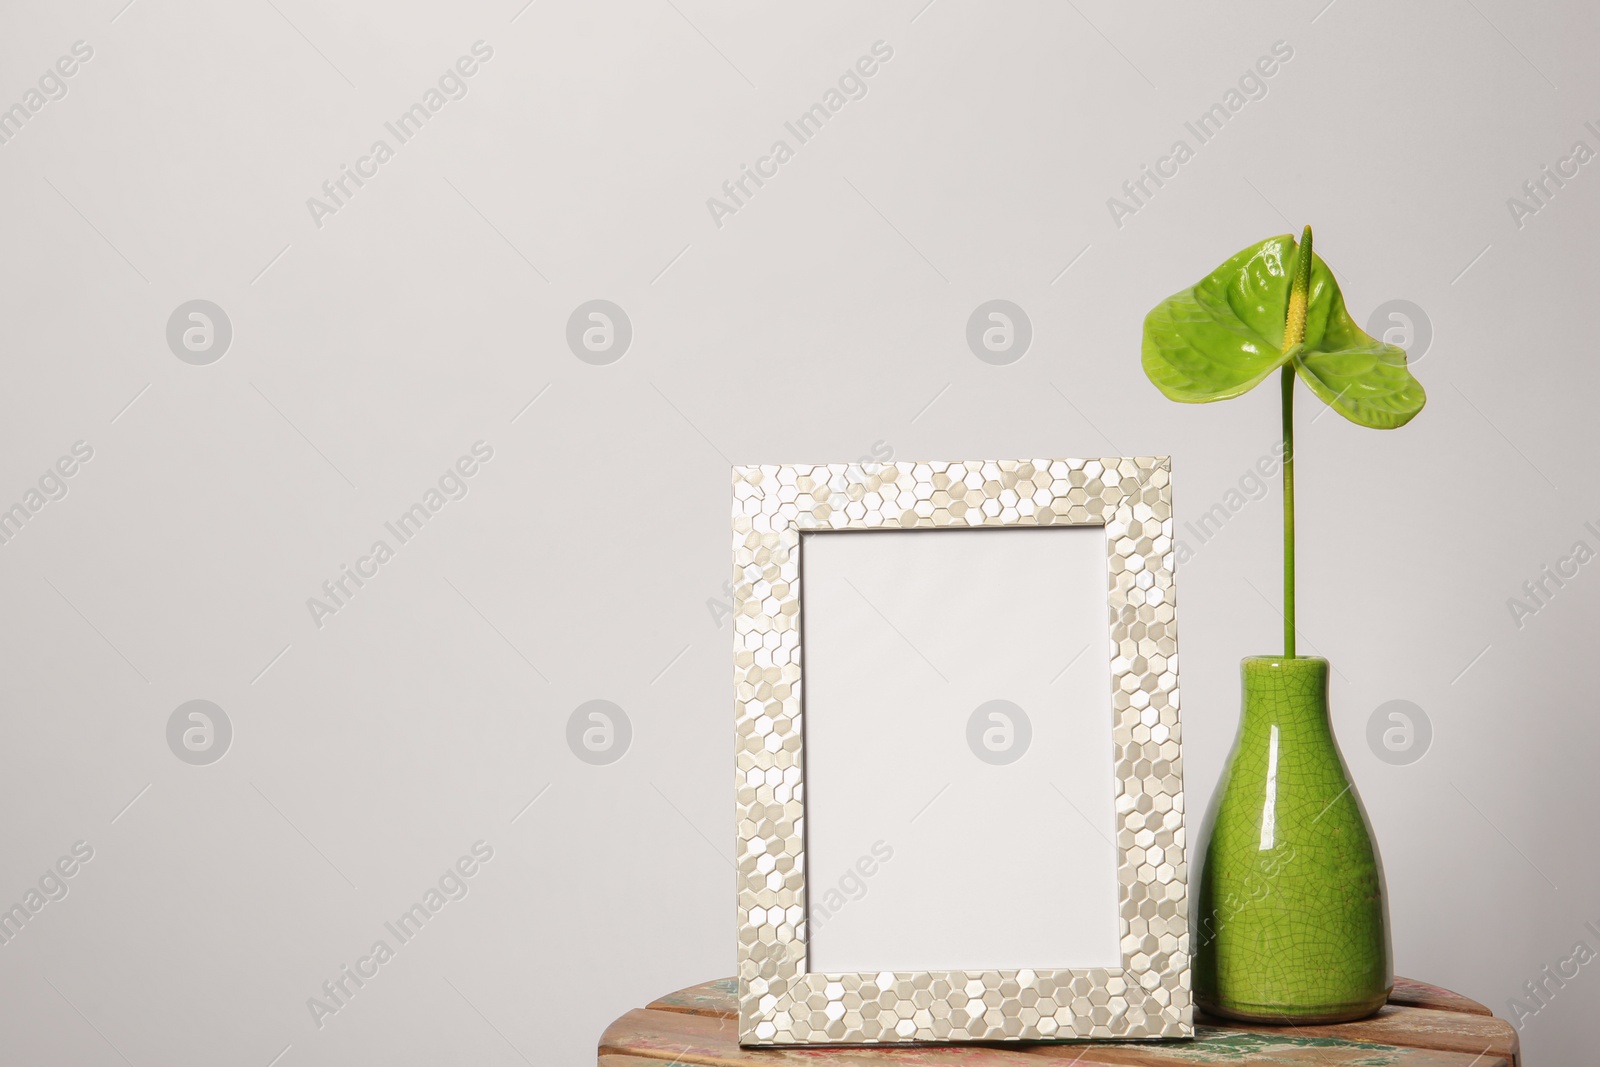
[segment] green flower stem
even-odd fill
[[[1294,659],[1296,655],[1295,592],[1294,454],[1293,403],[1296,374],[1295,363],[1292,357],[1281,370],[1281,398],[1283,443],[1284,547],[1283,555],[1284,575],[1283,585],[1285,658]],[[1313,264],[1312,231],[1308,224],[1303,231],[1296,271],[1288,299],[1282,351],[1289,354],[1303,345],[1309,302],[1310,278]]]
[[[1283,454],[1284,544],[1283,557],[1284,573],[1283,584],[1285,657],[1293,660],[1296,656],[1295,633],[1295,556],[1293,404],[1295,372],[1292,363],[1284,366],[1281,374]]]

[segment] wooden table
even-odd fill
[[[1267,1027],[1199,1021],[1195,1040],[1159,1043],[930,1046],[875,1049],[829,1048],[741,1049],[737,1043],[736,980],[726,979],[689,987],[622,1016],[607,1029],[599,1043],[598,1067],[651,1067],[705,1065],[716,1067],[875,1067],[1048,1067],[1202,1067],[1209,1064],[1252,1064],[1291,1067],[1520,1067],[1517,1032],[1482,1005],[1450,991],[1398,977],[1388,1005],[1373,1017],[1356,1023],[1300,1027]]]

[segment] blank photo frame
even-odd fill
[[[737,468],[733,472],[740,1042],[752,1046],[1192,1037],[1169,464],[1163,457]]]

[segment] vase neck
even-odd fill
[[[1329,662],[1319,657],[1251,657],[1242,661],[1242,727],[1246,730],[1267,730],[1275,726],[1281,735],[1323,735],[1331,731],[1328,697]]]

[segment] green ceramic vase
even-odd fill
[[[1385,1003],[1393,985],[1384,875],[1369,823],[1333,735],[1328,704],[1328,662],[1321,658],[1252,657],[1242,661],[1243,705],[1239,733],[1200,832],[1199,884],[1193,930],[1193,986],[1196,1005],[1213,1015],[1260,1023],[1303,1024],[1347,1021],[1371,1014]]]

